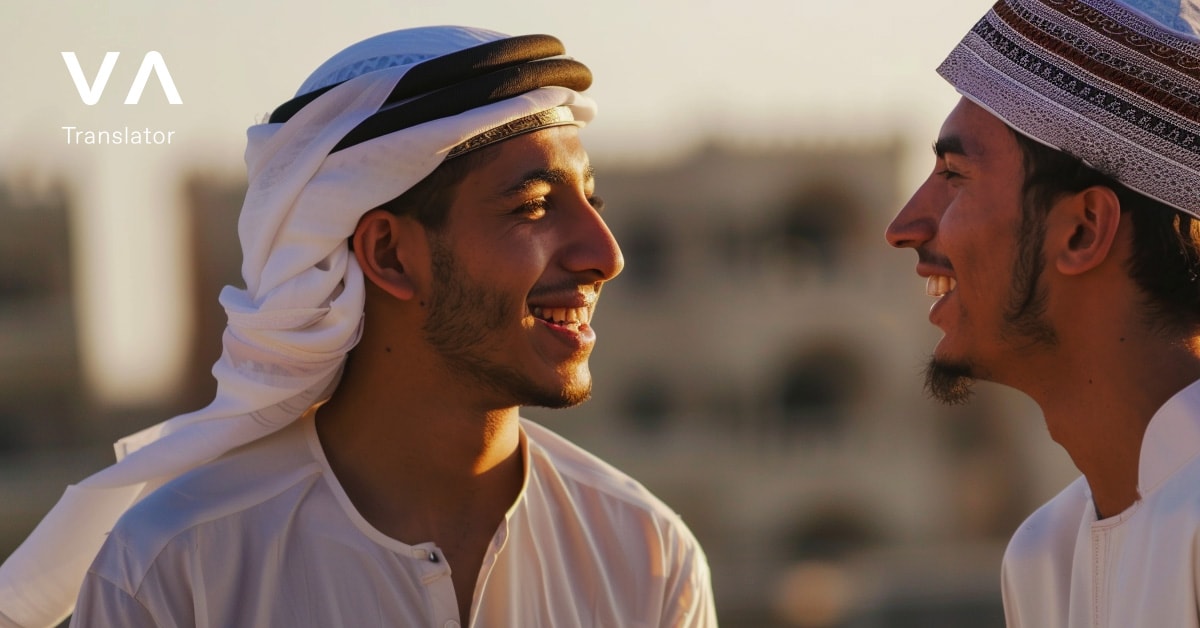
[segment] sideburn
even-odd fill
[[[1057,333],[1045,318],[1047,303],[1046,291],[1040,280],[1045,268],[1043,252],[1046,235],[1046,213],[1048,209],[1046,199],[1039,199],[1027,189],[1024,197],[1021,222],[1017,230],[1017,254],[1013,264],[1009,300],[1002,317],[1009,327],[1001,332],[1005,338],[1028,339],[1032,344],[1057,345]]]

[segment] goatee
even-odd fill
[[[936,358],[931,358],[925,370],[925,387],[928,394],[936,400],[948,405],[958,405],[966,403],[973,395],[972,386],[975,381],[972,367],[968,364],[947,362]]]

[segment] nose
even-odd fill
[[[568,270],[578,273],[590,273],[597,276],[600,281],[607,281],[617,276],[624,268],[624,258],[617,241],[598,210],[585,199],[581,199],[581,203],[572,222],[573,237],[563,254],[562,263]]]
[[[941,209],[941,202],[931,180],[927,180],[913,195],[897,214],[887,228],[885,236],[890,245],[899,248],[917,248],[935,238]]]

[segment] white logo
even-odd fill
[[[162,55],[155,50],[146,53],[125,99],[124,104],[138,104],[152,70],[157,76],[169,103],[174,105],[183,104]],[[107,52],[94,80],[89,86],[79,62],[74,52],[66,51],[61,53],[73,81],[83,103],[90,106],[98,103],[119,56],[119,52]]]

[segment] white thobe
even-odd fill
[[[175,627],[425,627],[716,626],[709,570],[703,551],[679,517],[635,481],[541,426],[521,421],[525,485],[494,536],[477,579],[470,619],[460,618],[449,566],[434,543],[406,544],[377,531],[357,512],[328,466],[311,419],[307,418],[169,483],[132,508],[116,526],[86,577],[72,626]]]
[[[1145,432],[1139,459],[1138,500],[1122,513],[1098,521],[1087,481],[1082,476],[1029,517],[1014,535],[1003,559],[1002,582],[1005,612],[1009,628],[1200,628],[1200,417],[1200,381],[1177,393],[1154,415]]]

